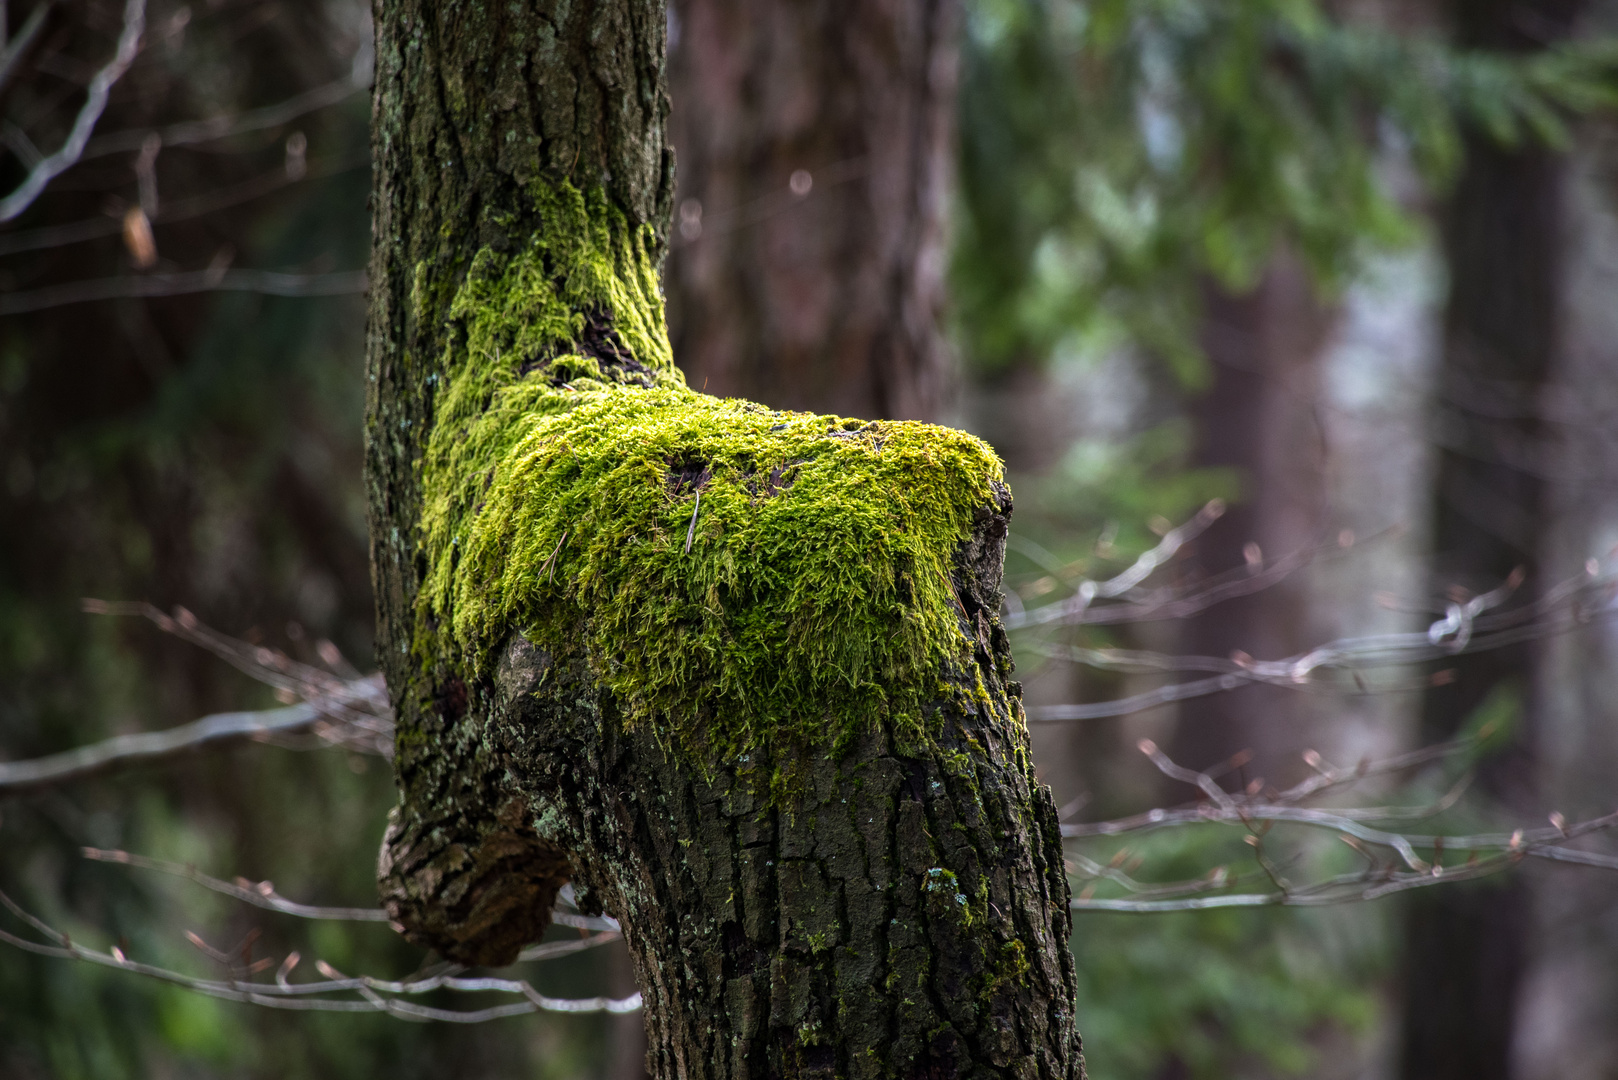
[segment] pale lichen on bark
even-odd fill
[[[566,881],[623,922],[645,998],[656,1076],[1080,1076],[1059,830],[1049,795],[1034,778],[1006,637],[998,625],[1000,560],[1011,503],[992,452],[969,435],[920,424],[867,424],[710,398],[686,388],[669,355],[657,282],[669,186],[662,134],[660,5],[607,1],[587,4],[379,6],[376,222],[368,447],[380,649],[399,719],[396,764],[401,792],[380,864],[385,903],[413,938],[465,962],[504,963],[543,931],[556,890]]]

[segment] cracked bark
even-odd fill
[[[925,750],[873,729],[841,748],[775,745],[744,760],[697,762],[669,753],[646,726],[625,729],[617,701],[597,684],[584,649],[545,652],[513,632],[492,674],[464,680],[412,654],[415,599],[426,566],[416,547],[422,497],[417,470],[441,379],[447,303],[478,247],[512,250],[544,226],[522,191],[534,179],[602,187],[630,221],[665,232],[674,185],[665,131],[663,7],[644,0],[482,5],[407,0],[378,4],[367,474],[381,657],[399,720],[399,807],[392,813],[378,871],[385,903],[413,939],[466,962],[500,964],[544,931],[555,890],[571,879],[582,901],[621,920],[645,1001],[651,1074],[660,1077],[1000,1076],[1081,1078],[1065,877],[1054,805],[1028,765],[1026,731],[998,609],[1009,492],[980,510],[973,538],[952,554],[960,630],[977,645],[970,662],[936,675],[971,695],[940,694],[936,739]]]

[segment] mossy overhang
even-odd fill
[[[650,229],[632,227],[601,193],[536,183],[529,190],[541,226],[518,251],[479,250],[451,300],[432,429],[419,467],[424,500],[420,545],[427,567],[417,604],[416,654],[423,665],[449,665],[472,677],[490,671],[501,643],[519,629],[540,648],[559,652],[583,646],[599,683],[615,696],[626,725],[652,724],[670,746],[712,760],[744,756],[788,739],[796,745],[834,744],[867,726],[889,725],[903,739],[930,742],[928,712],[947,688],[940,673],[969,665],[973,640],[950,574],[985,507],[1010,509],[1000,461],[982,440],[949,428],[912,422],[861,422],[712,397],[689,389],[671,359]],[[435,287],[418,273],[418,296]]]

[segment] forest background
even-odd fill
[[[1360,797],[1419,805],[1473,780],[1428,831],[1488,831],[1611,812],[1618,753],[1611,617],[1569,630],[1548,616],[1565,580],[1604,600],[1618,528],[1614,431],[1618,241],[1611,5],[1009,0],[861,5],[678,1],[668,22],[680,189],[666,283],[676,355],[694,385],[787,407],[944,420],[985,436],[1007,460],[1018,505],[1008,559],[1009,609],[1041,773],[1073,822],[1119,817],[1191,799],[1136,749],[1145,738],[1199,770],[1239,757],[1239,783],[1286,785],[1309,774],[1306,752],[1349,766],[1471,731],[1467,752]],[[138,8],[144,28],[76,165],[0,216],[0,758],[21,760],[223,711],[274,706],[272,691],[145,620],[84,611],[80,599],[145,600],[343,677],[370,669],[372,617],[360,472],[370,14],[350,0],[123,4],[82,2],[6,10],[0,190],[13,191],[63,142]],[[1422,1040],[1456,1045],[1457,1076],[1618,1076],[1618,883],[1597,869],[1524,865],[1500,880],[1344,907],[1075,914],[1081,1028],[1094,1077],[1427,1076]],[[248,743],[8,797],[0,806],[0,889],[72,934],[175,969],[218,968],[185,932],[236,955],[320,957],[339,970],[403,975],[422,958],[384,927],[290,920],[79,852],[86,847],[135,851],[327,902],[371,905],[376,848],[393,789],[387,762],[356,747],[302,753]],[[0,1073],[9,1076],[639,1076],[638,1017],[530,1016],[467,1029],[367,1015],[273,1013],[86,966],[8,951],[0,962]],[[1521,642],[1465,657],[1392,649],[1296,687],[1243,674],[1332,642],[1412,633],[1511,580],[1504,610],[1532,611]],[[1175,882],[1247,859],[1240,834],[1185,830],[1074,847],[1075,893],[1106,902],[1110,876]],[[1161,597],[1235,585],[1219,605],[1173,604],[1116,624],[1034,617],[1125,568],[1187,521],[1208,526],[1160,568]],[[625,960],[609,946],[532,966],[534,985],[564,997],[631,991]],[[1277,875],[1339,870],[1354,851],[1293,847]],[[1161,688],[1236,672],[1235,687],[1175,702]]]

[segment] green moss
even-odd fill
[[[686,388],[670,356],[649,233],[634,231],[605,200],[565,187],[532,190],[539,227],[528,247],[510,254],[480,250],[453,301],[445,377],[421,474],[425,500],[421,541],[428,568],[418,605],[418,652],[425,664],[449,654],[464,671],[485,672],[509,631],[520,627],[540,648],[584,647],[599,681],[615,694],[628,725],[652,724],[673,747],[732,757],[788,739],[796,746],[834,742],[867,726],[887,724],[907,742],[930,743],[923,717],[944,666],[971,660],[950,579],[951,559],[1002,470],[985,443],[957,431],[915,423],[860,423],[708,397]]]
[[[984,977],[978,999],[981,1006],[990,1006],[994,997],[1009,990],[1013,992],[1018,988],[1026,985],[1031,967],[1022,940],[1012,939],[1001,943],[999,956],[996,962],[992,962],[989,970]]]

